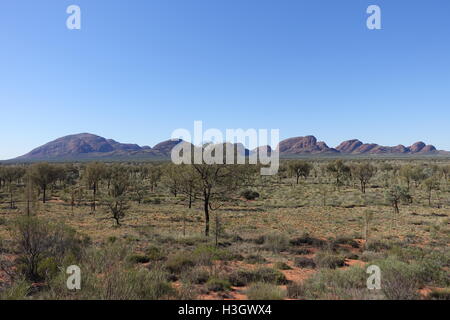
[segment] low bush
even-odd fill
[[[274,264],[274,268],[280,270],[291,270],[292,268],[290,266],[283,262],[279,261]]]
[[[267,261],[265,258],[260,255],[256,254],[251,254],[244,258],[244,262],[250,264],[259,264],[266,263]]]
[[[245,286],[251,283],[258,282],[265,282],[280,285],[284,285],[288,283],[288,282],[284,274],[277,270],[269,268],[262,268],[255,270],[240,270],[236,271],[229,275],[229,280],[232,285],[237,286]]]
[[[428,298],[428,299],[435,300],[450,300],[450,288],[447,288],[443,289],[434,289],[429,293]]]
[[[247,296],[251,300],[282,300],[286,297],[286,292],[275,285],[268,283],[260,282],[251,285],[246,291]]]
[[[231,252],[225,249],[218,248],[214,246],[208,245],[200,245],[193,251],[192,256],[195,262],[200,265],[211,265],[213,261],[220,260],[225,261],[232,260],[236,257]]]
[[[292,239],[289,241],[291,245],[296,246],[306,245],[310,245],[316,247],[322,247],[326,245],[326,241],[317,238],[311,237],[308,233],[304,233],[302,236]]]
[[[379,252],[369,251],[364,251],[361,255],[361,260],[365,262],[369,262],[375,260],[383,259],[385,256],[385,254]]]
[[[186,282],[194,284],[202,284],[206,283],[209,279],[209,274],[207,271],[196,268],[193,269],[183,274],[181,278],[183,282]]]
[[[161,251],[158,247],[152,246],[149,247],[145,249],[145,251],[146,256],[152,261],[159,261],[164,259],[165,258]]]
[[[305,298],[307,295],[306,290],[307,292],[307,288],[301,283],[296,282],[292,282],[287,285],[287,294],[288,298],[293,299],[305,299]]]
[[[250,190],[246,190],[241,193],[241,196],[247,200],[254,200],[258,198],[260,196],[258,192]]]
[[[195,265],[195,263],[191,253],[187,252],[179,252],[177,253],[169,256],[165,264],[166,269],[170,272],[173,273],[178,274],[191,268]]]
[[[334,254],[330,252],[324,251],[317,253],[314,259],[315,262],[318,267],[325,268],[335,269],[336,268],[345,266],[345,259],[343,256]]]
[[[300,268],[305,268],[312,269],[316,268],[316,264],[313,259],[308,258],[304,257],[296,257],[294,261],[294,265]]]
[[[226,291],[231,289],[231,285],[229,281],[225,279],[221,279],[216,277],[211,277],[206,283],[207,289],[210,291],[218,292],[221,291]]]
[[[270,235],[265,235],[263,238],[264,240],[262,244],[262,248],[269,251],[276,253],[278,253],[284,251],[288,248],[289,244],[289,242],[287,238],[283,235],[279,234],[268,234]]]
[[[139,264],[146,263],[150,262],[151,259],[148,256],[139,254],[134,254],[127,257],[127,261],[133,264]]]

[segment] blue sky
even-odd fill
[[[0,160],[18,156],[37,146],[64,135],[83,132],[89,132],[120,141],[152,146],[169,138],[173,130],[180,128],[192,129],[194,120],[202,120],[205,128],[253,128],[280,129],[281,138],[313,134],[333,147],[342,141],[353,138],[386,145],[409,144],[419,140],[435,144],[438,148],[450,150],[450,2],[446,0],[345,0],[69,0],[3,0],[0,6],[0,104],[2,119],[0,126]],[[382,30],[371,31],[366,28],[366,8],[373,3],[382,8]],[[66,29],[66,8],[72,4],[80,5],[82,12],[82,29],[77,31]]]

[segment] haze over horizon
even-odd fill
[[[420,140],[435,145],[438,149],[450,150],[447,127],[450,117],[450,44],[448,40],[450,3],[445,0],[418,1],[354,0],[339,3],[323,0],[244,1],[172,0],[136,1],[132,2],[99,0],[41,1],[18,0],[2,4],[0,15],[0,37],[5,50],[0,50],[0,107],[4,116],[0,130],[0,159],[9,159],[25,154],[34,148],[65,135],[86,132],[126,143],[152,146],[169,138],[174,130],[180,128],[193,130],[194,120],[202,120],[205,128],[232,129],[280,129],[280,139],[313,135],[333,148],[343,141],[356,138],[364,142],[392,146],[400,144],[410,145]],[[382,30],[371,31],[366,28],[366,8],[373,3],[382,8]],[[78,31],[66,29],[66,8],[73,3],[82,9],[82,29]]]

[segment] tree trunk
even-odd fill
[[[184,210],[183,217],[183,237],[187,236],[186,235],[186,213],[184,209],[183,212]]]
[[[98,185],[94,184],[93,189],[93,206],[92,204],[93,211],[96,211],[96,198],[97,186]]]
[[[43,203],[46,203],[46,187],[43,187]]]
[[[396,214],[399,214],[399,210],[398,203],[396,200],[394,203],[394,210]]]
[[[209,193],[208,195],[205,191],[204,196],[204,204],[205,222],[205,236],[208,237],[209,235],[210,220],[209,211]]]
[[[215,230],[216,228],[215,233],[215,246],[218,247],[218,244],[220,224],[219,217],[217,212],[216,210],[215,217]]]

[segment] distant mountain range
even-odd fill
[[[114,140],[87,133],[82,133],[63,137],[50,142],[37,148],[22,156],[10,160],[21,161],[42,161],[112,159],[165,159],[170,157],[171,149],[183,140],[167,140],[156,145],[152,148],[148,146],[140,146],[136,144],[128,144],[120,143]],[[401,145],[393,147],[382,146],[377,144],[367,144],[355,139],[343,142],[338,146],[334,148],[330,148],[325,142],[320,142],[313,136],[291,138],[281,141],[278,146],[281,156],[322,155],[435,155],[450,155],[450,152],[437,150],[433,145],[427,145],[422,142],[418,142],[408,147]],[[259,148],[252,151],[247,150],[243,151],[247,156],[251,152],[255,152]],[[270,146],[261,146],[260,148],[266,148],[271,152]],[[243,149],[242,145],[238,144],[239,150]]]

